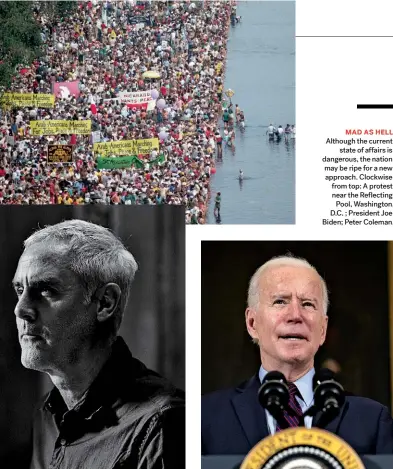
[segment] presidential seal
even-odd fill
[[[292,428],[281,431],[259,442],[248,454],[241,465],[240,469],[365,469],[364,465],[356,453],[345,441],[333,434],[324,430],[316,428],[307,429],[303,427]]]

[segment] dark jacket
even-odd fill
[[[65,469],[142,469],[185,468],[185,412],[184,393],[176,389],[166,380],[153,371],[149,370],[139,361],[132,356],[123,339],[118,338],[113,346],[112,355],[88,390],[85,396],[74,409],[68,410],[58,390],[54,387],[38,408],[35,415],[33,431],[33,454],[30,469],[58,468]]]
[[[211,454],[230,454],[245,455],[261,440],[269,435],[265,412],[259,403],[257,394],[260,386],[259,378],[256,374],[253,378],[236,388],[215,392],[202,397],[202,453],[206,455]],[[322,422],[320,413],[313,418],[313,425],[324,429],[335,434],[343,439],[360,455],[369,454],[393,454],[393,421],[386,407],[370,399],[353,396],[346,396],[344,404],[338,416],[330,421]]]

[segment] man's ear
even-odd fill
[[[325,341],[327,332],[328,320],[328,316],[326,315],[325,314],[322,323],[321,332],[320,347]]]
[[[245,312],[245,318],[247,330],[249,334],[253,340],[258,340],[258,334],[256,328],[256,311],[252,308],[248,307]]]
[[[121,297],[121,290],[119,286],[115,283],[108,283],[96,291],[95,298],[98,306],[96,314],[98,322],[103,322],[113,317],[116,311],[120,301]]]

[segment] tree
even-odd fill
[[[36,18],[35,13],[46,16],[49,20],[50,24],[54,24],[68,15],[77,7],[77,1],[46,1],[42,2],[26,1],[0,1],[0,90],[9,87],[12,81],[12,77],[16,72],[16,66],[21,65],[29,66],[33,60],[41,55],[41,49],[42,41],[40,32],[40,26]]]
[[[74,0],[61,0],[59,1],[45,0],[39,2],[40,13],[46,15],[50,23],[54,23],[62,19],[72,13],[73,10],[77,8],[78,2]]]
[[[63,18],[68,15],[72,12],[72,10],[77,8],[77,2],[74,0],[69,1],[63,0],[64,1],[59,1],[55,2],[57,6],[56,7],[56,13],[60,19]]]
[[[40,56],[40,48],[41,42],[40,29],[33,14],[33,2],[29,1],[20,2],[18,1],[1,1],[0,6],[0,87],[8,87],[11,83],[17,65],[29,65],[35,57]]]

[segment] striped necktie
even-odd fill
[[[289,393],[289,401],[288,408],[283,413],[283,418],[277,420],[276,431],[284,430],[283,429],[301,426],[304,426],[304,419],[302,410],[296,398],[296,396],[302,397],[298,389],[295,384],[290,382],[288,383]]]

